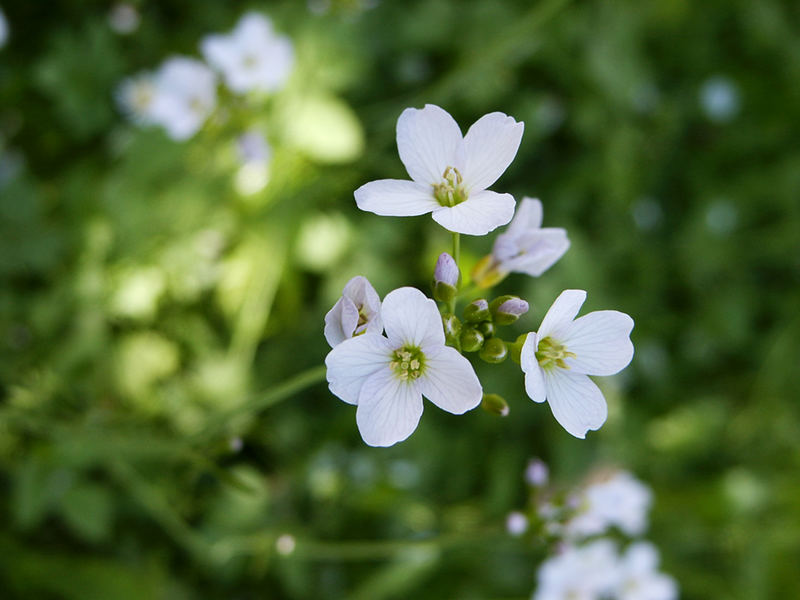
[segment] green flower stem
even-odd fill
[[[460,257],[460,234],[455,232],[452,234],[453,238],[453,252],[452,256],[460,272],[460,265],[459,267]],[[448,310],[452,315],[455,311],[456,301],[456,297],[453,297],[448,303]]]
[[[240,405],[218,416],[215,421],[200,433],[197,437],[204,438],[209,437],[225,429],[231,421],[243,415],[253,415],[267,408],[275,405],[293,396],[299,392],[318,383],[325,381],[326,369],[324,364],[310,368],[279,384],[263,392],[255,394]]]

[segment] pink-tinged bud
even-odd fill
[[[465,320],[470,323],[478,323],[490,320],[491,318],[491,314],[489,308],[489,302],[485,299],[476,299],[465,307],[463,312]]]
[[[500,325],[508,325],[514,323],[518,318],[529,310],[529,305],[527,301],[515,296],[501,296],[491,303],[490,309],[494,317],[495,322]]]
[[[547,485],[549,478],[549,470],[546,464],[538,458],[534,458],[529,461],[525,471],[525,481],[530,485],[534,487],[541,487]]]
[[[448,253],[442,253],[439,257],[436,264],[433,281],[433,296],[437,301],[446,303],[451,301],[457,294],[460,277],[460,272],[454,259]]]

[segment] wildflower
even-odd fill
[[[440,408],[454,414],[461,414],[476,407],[482,399],[481,385],[469,361],[454,349],[446,346],[441,318],[435,302],[413,288],[405,287],[390,292],[383,301],[381,315],[387,336],[368,332],[338,344],[326,357],[327,378],[331,392],[349,404],[357,405],[356,420],[362,438],[370,446],[390,446],[407,438],[416,428],[423,410],[423,395]]]
[[[381,304],[379,296],[367,279],[362,276],[356,276],[345,285],[342,296],[325,316],[325,322],[324,335],[330,346],[334,347],[345,340],[364,333],[374,333],[380,335],[384,329],[380,314]]]
[[[110,11],[108,17],[109,25],[114,32],[121,35],[127,35],[132,33],[138,29],[141,19],[136,7],[131,4],[122,2],[114,5]]]
[[[525,480],[530,486],[537,487],[542,487],[548,484],[549,477],[549,470],[547,465],[540,459],[535,458],[530,459],[525,470]]]
[[[506,522],[506,529],[510,535],[517,537],[523,535],[527,530],[529,526],[528,518],[522,513],[518,511],[513,511],[507,515]]]
[[[434,220],[449,231],[473,235],[483,235],[510,221],[516,203],[510,194],[499,194],[486,189],[496,181],[516,156],[525,125],[502,113],[496,112],[485,115],[472,125],[463,138],[460,128],[450,115],[438,106],[428,104],[422,109],[406,108],[397,121],[397,142],[400,158],[413,181],[387,179],[370,182],[357,189],[354,194],[359,209],[386,216],[413,216],[431,213]]]
[[[216,105],[216,85],[214,73],[203,63],[194,59],[177,56],[165,61],[154,76],[154,95],[149,113],[152,121],[164,127],[171,138],[177,140],[185,140],[194,135],[202,126]]]
[[[657,571],[659,557],[657,549],[651,544],[647,542],[637,542],[628,547],[618,564],[617,575],[617,593],[616,597],[620,600],[676,600],[678,596],[677,584],[673,578]]]
[[[281,88],[289,77],[294,60],[293,48],[289,39],[274,32],[271,21],[262,14],[251,12],[244,15],[230,34],[216,34],[205,37],[201,43],[201,51],[210,65],[222,73],[227,86],[235,93],[245,93],[250,91],[273,92]]]
[[[647,519],[652,499],[652,494],[649,488],[625,471],[617,471],[610,478],[592,484],[571,499],[577,510],[576,514],[566,523],[565,530],[566,535],[571,538],[582,538],[605,533],[609,527],[616,526],[624,533],[630,536],[642,535],[647,527]]]
[[[153,74],[149,72],[143,72],[125,79],[115,89],[115,98],[122,112],[132,121],[140,125],[148,125],[154,122],[153,108],[156,92],[156,86]]]
[[[567,546],[562,553],[552,557],[543,562],[538,571],[537,576],[538,586],[531,600],[593,600],[611,596],[615,588],[618,556],[614,543],[606,539],[600,539],[581,547]]]
[[[473,280],[482,287],[491,287],[507,276],[511,272],[519,272],[538,277],[555,263],[569,249],[570,243],[565,230],[561,228],[542,228],[542,203],[537,199],[525,197],[520,201],[513,219],[507,229],[496,238],[491,254],[480,261],[476,266],[472,275]]]
[[[580,290],[567,290],[562,292],[547,312],[538,331],[528,334],[521,350],[520,364],[525,376],[526,393],[536,402],[548,402],[555,418],[569,433],[578,438],[584,438],[587,431],[599,429],[607,418],[607,404],[599,388],[589,379],[588,375],[612,375],[627,366],[633,355],[633,346],[629,338],[634,322],[627,314],[616,311],[594,311],[575,320],[575,316],[585,300],[587,292]]]

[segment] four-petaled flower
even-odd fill
[[[381,318],[381,304],[379,296],[367,279],[362,276],[356,276],[345,285],[342,296],[325,316],[325,322],[324,335],[330,346],[334,347],[345,340],[364,333],[382,334],[383,326]]]
[[[554,417],[573,437],[584,438],[587,431],[599,429],[607,418],[607,404],[599,388],[589,379],[588,375],[613,375],[628,365],[633,355],[633,347],[629,336],[634,324],[632,319],[624,313],[609,310],[592,312],[579,318],[575,318],[586,297],[586,292],[581,290],[567,290],[561,293],[545,315],[538,332],[529,333],[522,347],[520,361],[525,377],[525,391],[536,402],[548,401]]]
[[[326,357],[327,375],[330,391],[344,401],[357,406],[356,421],[363,440],[371,446],[390,446],[407,438],[416,428],[423,411],[423,395],[440,408],[454,414],[461,414],[476,407],[482,399],[482,387],[469,361],[453,348],[446,346],[441,317],[434,301],[427,298],[417,289],[404,286],[387,294],[381,308],[381,315],[387,336],[369,332],[339,343]]]
[[[273,92],[282,87],[290,74],[294,60],[292,44],[288,38],[275,33],[270,20],[263,15],[251,12],[241,18],[232,32],[228,35],[216,34],[207,36],[201,43],[201,49],[205,58],[213,67],[222,72],[227,85],[234,93],[245,93],[250,91]]]
[[[510,221],[514,212],[515,200],[510,194],[500,194],[487,190],[503,173],[516,155],[525,125],[502,113],[496,112],[485,115],[472,125],[464,137],[453,117],[439,107],[429,104],[422,109],[407,108],[397,121],[397,144],[401,160],[413,181],[387,179],[370,182],[357,189],[354,194],[359,209],[386,216],[413,216],[431,213],[434,220],[448,230],[469,235],[483,235]]]

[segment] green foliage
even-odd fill
[[[800,12],[791,2],[573,2],[339,1],[258,3],[294,41],[298,64],[287,89],[261,103],[222,99],[232,108],[184,144],[171,141],[159,129],[135,127],[114,109],[114,89],[121,79],[177,53],[195,55],[202,35],[229,29],[245,9],[231,2],[139,2],[140,30],[126,37],[109,29],[105,4],[64,0],[42,8],[33,3],[3,3],[12,36],[0,53],[0,479],[5,520],[0,529],[0,596],[12,598],[528,598],[544,548],[527,546],[504,535],[504,516],[524,500],[522,470],[530,455],[543,457],[560,483],[576,483],[593,465],[626,465],[655,488],[652,538],[686,598],[756,599],[797,597],[800,542],[798,359],[800,348],[798,241],[800,237]],[[511,414],[502,419],[481,410],[459,417],[429,410],[411,439],[387,450],[365,447],[357,435],[353,410],[326,391],[320,366],[327,352],[321,320],[351,276],[365,274],[381,295],[403,284],[426,290],[437,257],[451,242],[428,218],[391,219],[357,211],[351,192],[365,181],[405,176],[395,148],[394,125],[402,109],[430,102],[442,105],[463,125],[497,109],[526,122],[521,152],[495,189],[542,198],[546,225],[567,227],[573,247],[549,272],[536,280],[512,274],[496,291],[525,297],[532,309],[502,335],[508,341],[535,327],[558,292],[569,287],[589,290],[585,311],[615,307],[634,316],[635,361],[621,376],[599,381],[610,403],[610,421],[586,441],[573,439],[524,394],[518,365],[474,363],[487,391],[506,399]],[[236,136],[252,126],[265,132],[274,152],[266,189],[250,195],[237,186]],[[703,109],[702,88],[714,76],[731,83],[739,109],[721,119]],[[463,273],[491,248],[491,237],[461,239]]]

